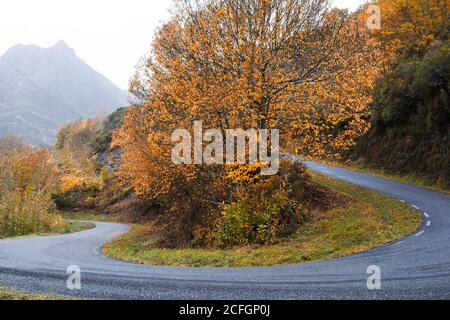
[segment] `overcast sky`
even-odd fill
[[[139,58],[149,50],[151,41],[157,26],[168,18],[172,0],[23,0],[0,0],[0,55],[15,44],[33,44],[44,47],[50,47],[59,40],[65,40],[70,47],[74,48],[78,56],[84,60],[95,69],[107,77],[120,87],[126,89],[130,77],[133,73],[134,67]],[[355,9],[365,0],[334,0],[336,6]]]

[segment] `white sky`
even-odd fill
[[[0,55],[15,44],[33,44],[44,47],[50,47],[59,40],[65,40],[70,47],[74,48],[78,56],[84,60],[95,69],[107,77],[120,87],[126,89],[130,77],[134,72],[134,67],[140,57],[148,51],[156,28],[160,23],[168,18],[172,0],[22,0],[0,0]],[[336,6],[355,9],[365,0],[333,0]]]

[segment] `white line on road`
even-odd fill
[[[425,231],[422,231],[418,233],[415,235],[417,237],[423,234]]]
[[[412,205],[412,207],[418,210],[419,210],[419,207],[418,207],[414,205]]]
[[[424,211],[424,216],[427,218],[431,217],[425,212]]]
[[[428,221],[426,225],[427,225],[428,228],[431,224],[431,221]]]

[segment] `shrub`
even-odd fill
[[[0,143],[0,237],[15,236],[24,235],[32,233],[49,231],[54,228],[61,227],[65,224],[61,217],[56,214],[55,207],[51,197],[51,192],[56,189],[57,173],[54,164],[48,152],[43,149],[34,149],[22,143],[5,143],[4,138]]]
[[[55,208],[49,195],[29,194],[14,193],[4,198],[0,207],[0,237],[6,237],[17,236],[50,231],[53,229],[63,227],[65,224],[63,218],[56,214]]]
[[[276,202],[272,203],[266,203],[264,210],[253,211],[249,204],[244,202],[239,201],[230,205],[225,206],[223,221],[219,224],[218,233],[219,243],[223,245],[247,245],[253,243],[272,243],[275,241],[280,224],[280,214],[281,208]]]
[[[109,180],[110,176],[109,171],[107,167],[103,167],[101,170],[100,174],[100,178],[103,183],[107,182]]]
[[[300,224],[304,223],[309,217],[302,204],[305,191],[308,185],[308,176],[303,165],[298,162],[285,161],[281,162],[280,170],[278,175],[267,177],[260,176],[256,171],[254,165],[235,168],[227,175],[236,182],[235,177],[239,177],[233,197],[234,201],[225,207],[216,231],[216,237],[219,244],[223,246],[257,244],[268,244],[276,242],[279,237],[289,235]],[[249,177],[243,180],[242,177]]]
[[[53,199],[58,207],[58,208],[62,209],[71,208],[79,208],[92,209],[95,204],[95,199],[101,190],[101,186],[99,182],[95,181],[84,181],[67,190],[62,191],[53,195]]]

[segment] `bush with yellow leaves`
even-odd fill
[[[43,149],[34,149],[24,143],[19,139],[11,137],[0,139],[0,237],[18,236],[41,232],[47,232],[55,228],[63,227],[65,223],[61,217],[57,215],[51,196],[56,187],[57,177],[55,166],[48,152]]]

